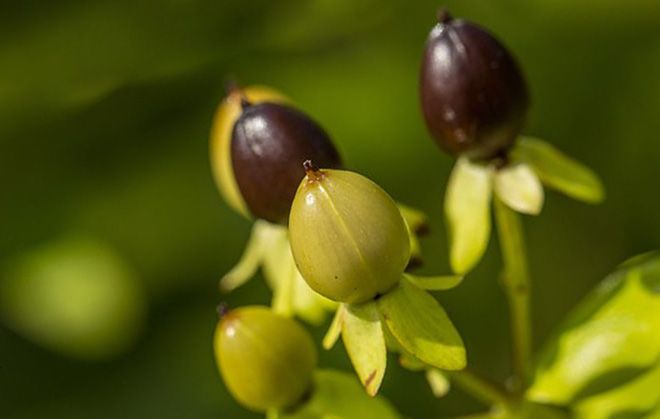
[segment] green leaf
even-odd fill
[[[447,187],[445,201],[445,211],[450,232],[450,262],[453,270],[458,273],[464,273],[468,271],[480,260],[487,246],[491,228],[490,207],[492,186],[491,179],[491,169],[481,165],[472,163],[466,158],[459,158],[451,174]]]
[[[521,137],[512,152],[512,159],[523,162],[531,166],[544,184],[574,198],[590,203],[600,203],[604,198],[605,194],[601,181],[593,171],[587,167],[567,156],[549,144],[539,139],[527,137]]]
[[[600,419],[607,419],[613,417],[645,417],[654,410],[660,408],[660,362],[654,368],[627,384],[601,394],[586,399],[577,404],[574,410],[577,418]]]
[[[429,276],[419,276],[408,274],[404,274],[404,278],[412,283],[421,289],[434,291],[449,290],[456,287],[462,283],[464,276],[462,275]]]
[[[387,400],[381,396],[370,397],[365,393],[360,384],[353,375],[341,371],[325,370],[316,370],[314,377],[314,390],[310,400],[295,412],[281,415],[281,419],[312,419],[329,418],[352,419],[356,418],[365,419],[397,419],[401,417]]]
[[[544,200],[543,188],[536,174],[525,164],[512,164],[496,172],[494,178],[495,192],[499,198],[512,209],[518,212],[535,215],[540,214]]]
[[[542,352],[533,383],[528,392],[528,397],[533,400],[559,404],[568,404],[612,389],[625,384],[654,366],[660,357],[660,255],[637,258],[636,263],[629,262],[609,277],[569,316],[564,325]]]
[[[421,361],[438,368],[449,370],[458,370],[464,368],[466,364],[466,354],[461,338],[443,309],[431,295],[409,282],[404,280],[396,288],[389,292],[378,300],[378,307],[388,329],[401,346]]]
[[[377,393],[385,373],[387,352],[383,330],[376,304],[371,302],[359,305],[345,305],[342,327],[342,338],[350,359],[368,394],[372,396]]]
[[[323,339],[322,344],[323,348],[327,350],[331,349],[335,344],[339,337],[340,337],[343,325],[343,319],[345,307],[342,303],[337,308],[331,324]]]

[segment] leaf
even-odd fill
[[[603,282],[568,318],[561,329],[546,346],[542,353],[528,397],[535,401],[561,404],[569,404],[612,389],[628,382],[644,373],[660,360],[660,290],[656,287],[660,280],[660,253],[636,259],[637,263],[628,262]]]
[[[342,327],[342,338],[350,359],[368,394],[374,396],[378,391],[385,373],[386,363],[386,345],[382,327],[376,304],[371,302],[366,304],[345,306]]]
[[[327,332],[323,339],[322,344],[323,348],[327,350],[331,349],[335,344],[339,337],[340,337],[343,325],[343,319],[345,307],[343,304],[338,306],[332,321]]]
[[[447,290],[454,288],[461,284],[465,276],[459,275],[431,276],[419,276],[408,274],[404,274],[404,278],[412,283],[421,289],[434,291]]]
[[[605,193],[601,181],[592,170],[562,153],[551,145],[539,139],[527,137],[521,137],[511,154],[513,159],[529,164],[534,170],[544,184],[574,198],[590,203],[599,203],[604,199]]]
[[[425,375],[434,396],[438,398],[443,397],[449,392],[451,387],[450,382],[446,375],[441,371],[437,369],[432,368],[427,370]]]
[[[353,375],[342,371],[326,370],[317,370],[314,375],[314,389],[310,400],[293,413],[283,415],[281,419],[308,419],[331,418],[352,419],[356,418],[365,419],[397,419],[402,418],[387,400],[381,396],[373,397],[368,396]]]
[[[433,297],[408,281],[400,281],[399,286],[382,297],[378,301],[378,307],[388,329],[403,348],[421,361],[441,369],[452,370],[459,370],[465,367],[466,363],[465,349],[461,338],[443,309]]]
[[[522,213],[536,215],[540,213],[543,205],[544,197],[543,188],[536,174],[525,164],[513,164],[495,172],[494,183],[495,192],[501,200],[514,210]]]
[[[660,409],[660,362],[654,368],[628,384],[615,388],[610,391],[588,398],[580,402],[574,410],[578,418],[601,419],[607,419],[613,417],[645,417],[655,409]]]
[[[452,172],[448,183],[445,200],[445,211],[449,225],[451,246],[450,251],[450,262],[453,270],[458,273],[464,273],[468,271],[480,260],[487,246],[491,228],[490,213],[491,189],[491,169],[472,163],[466,158],[459,158]]]

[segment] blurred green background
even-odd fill
[[[329,130],[349,167],[374,179],[399,200],[428,212],[433,234],[423,242],[426,258],[422,273],[448,272],[446,233],[441,212],[443,194],[452,159],[438,150],[426,132],[418,106],[417,75],[423,44],[440,4],[436,1],[314,0],[303,1],[187,0],[150,1],[104,0],[41,2],[31,0],[0,3],[0,293],[0,415],[4,418],[258,418],[237,406],[224,389],[213,359],[211,341],[216,320],[217,280],[240,257],[251,223],[230,210],[215,190],[208,161],[208,135],[213,115],[229,75],[244,84],[263,83],[284,91]],[[525,218],[534,285],[535,344],[537,348],[565,312],[623,259],[659,246],[660,236],[660,3],[656,0],[467,0],[446,2],[452,12],[491,28],[518,57],[529,81],[534,104],[526,132],[544,138],[600,173],[609,192],[605,204],[592,208],[549,191],[542,217]],[[492,240],[487,256],[459,289],[438,295],[465,338],[472,367],[495,379],[503,379],[509,371],[508,325],[504,298],[497,281],[499,251]],[[422,375],[402,370],[392,361],[382,391],[406,415],[422,418],[473,413],[481,406],[457,391],[441,401],[432,398]],[[253,281],[225,299],[231,305],[269,302],[269,293],[262,281]],[[91,341],[74,338],[97,323],[68,308],[76,298],[89,303],[103,328]],[[341,344],[321,355],[322,366],[350,368]],[[73,321],[76,328],[69,339],[59,325]],[[89,278],[99,276],[103,285],[89,287]],[[86,260],[85,266],[71,266],[71,260]],[[65,287],[48,280],[63,277]]]

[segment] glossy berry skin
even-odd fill
[[[427,40],[420,75],[420,90],[422,110],[427,127],[442,148],[454,156],[464,154],[476,160],[486,160],[502,155],[513,145],[523,125],[529,104],[528,92],[525,81],[517,63],[504,46],[489,32],[470,22],[460,19],[454,19],[445,12],[441,12],[439,23],[432,29]]]
[[[234,126],[242,112],[242,102],[246,100],[253,104],[268,102],[288,104],[290,100],[277,90],[264,86],[250,86],[239,88],[231,86],[226,96],[219,105],[213,120],[210,143],[210,162],[215,182],[224,199],[232,208],[249,219],[251,215],[237,185],[232,164],[231,147],[231,139]]]
[[[313,341],[307,332],[294,320],[276,314],[266,307],[249,306],[230,311],[223,316],[216,329],[214,341],[215,354],[221,375],[229,391],[236,400],[246,408],[259,412],[264,412],[271,409],[284,409],[294,406],[303,400],[307,392],[312,390],[312,374],[317,362],[317,354]]]
[[[290,208],[297,188],[305,174],[302,164],[306,159],[312,159],[325,167],[338,167],[340,163],[339,155],[325,131],[315,122],[305,114],[290,106],[276,103],[265,102],[253,105],[244,105],[242,113],[233,127],[231,146],[232,164],[237,185],[246,204],[252,214],[257,217],[275,223],[286,224]]]
[[[405,224],[397,207],[389,195],[373,182],[365,177],[352,172],[339,170],[313,169],[308,167],[308,174],[301,183],[291,208],[289,231],[292,252],[300,273],[311,288],[320,294],[335,301],[359,304],[373,299],[389,291],[400,279],[410,257],[409,239]]]

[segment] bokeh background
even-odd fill
[[[418,106],[417,74],[425,37],[434,22],[438,1],[370,0],[165,0],[65,0],[49,2],[27,0],[0,3],[0,416],[4,418],[253,418],[228,396],[215,367],[211,345],[218,302],[223,298],[231,305],[269,302],[269,293],[262,281],[253,281],[226,298],[218,295],[217,280],[240,257],[251,223],[230,210],[213,185],[208,159],[208,132],[228,76],[244,84],[263,83],[283,90],[332,134],[348,166],[374,179],[399,200],[428,212],[433,234],[423,242],[426,260],[422,273],[447,273],[447,243],[441,202],[452,159],[439,151],[426,132]],[[656,0],[447,0],[452,12],[487,26],[511,48],[527,74],[534,105],[525,131],[543,138],[595,169],[603,178],[609,196],[603,205],[591,207],[549,192],[542,216],[525,219],[533,279],[535,342],[537,348],[563,315],[596,283],[624,259],[660,245],[660,3]],[[497,282],[499,255],[493,240],[485,259],[458,289],[438,295],[464,336],[472,367],[497,380],[510,371],[506,304]],[[481,406],[457,391],[441,401],[432,397],[421,374],[404,371],[391,361],[382,392],[407,416],[422,418],[475,413]],[[320,355],[323,367],[350,368],[341,344]],[[312,329],[318,339],[324,330]]]

